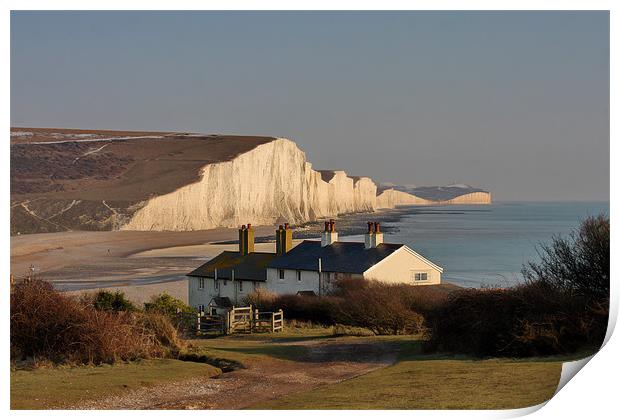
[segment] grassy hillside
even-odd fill
[[[164,359],[91,367],[87,366],[58,368],[43,368],[31,370],[15,370],[11,372],[11,409],[46,409],[58,407],[66,408],[82,400],[122,394],[138,388],[195,377],[202,377],[206,379],[221,374],[219,369],[207,364]]]
[[[396,364],[349,380],[258,404],[251,408],[264,409],[504,409],[528,407],[545,402],[553,396],[559,381],[562,363],[557,360],[515,360],[503,359],[477,360],[421,355],[414,343],[404,348]]]

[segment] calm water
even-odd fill
[[[443,280],[464,286],[477,287],[484,285],[510,285],[523,281],[520,273],[523,263],[537,259],[536,246],[541,242],[549,242],[554,234],[567,234],[581,222],[585,217],[602,213],[609,214],[609,202],[564,202],[560,203],[506,202],[483,206],[428,207],[412,209],[399,222],[387,224],[397,228],[397,232],[386,234],[386,241],[404,243],[444,268]]]

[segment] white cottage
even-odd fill
[[[277,255],[274,253],[254,252],[254,232],[252,226],[248,224],[239,230],[239,252],[225,251],[186,275],[189,277],[188,292],[190,305],[204,312],[213,307],[212,302],[220,301],[213,298],[229,298],[233,305],[240,305],[247,294],[265,285],[266,277],[266,265]]]
[[[295,294],[299,293],[321,295],[329,291],[335,281],[346,278],[375,280],[388,283],[403,283],[415,285],[440,284],[443,269],[403,244],[384,243],[379,223],[369,223],[364,243],[339,241],[334,220],[326,222],[321,241],[305,240],[294,248],[292,242],[292,229],[286,224],[276,231],[276,253],[254,253],[254,235],[250,224],[239,231],[239,252],[226,251],[189,273],[189,304],[201,310],[205,310],[214,297],[228,297],[235,304],[241,303],[244,296],[260,287],[279,294]]]
[[[355,278],[373,280],[389,283],[404,283],[418,285],[440,284],[441,280],[442,268],[433,263],[403,244],[384,243],[379,223],[369,223],[364,243],[339,241],[334,221],[325,223],[325,228],[320,241],[305,240],[289,251],[273,259],[267,266],[267,279],[265,287],[269,290],[282,294],[297,293],[301,291],[311,291],[318,295],[325,293],[330,289],[334,281],[347,278]]]

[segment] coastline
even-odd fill
[[[171,232],[139,231],[113,231],[99,232],[79,231],[23,235],[11,237],[11,272],[17,281],[29,275],[31,265],[35,268],[34,275],[51,283],[58,289],[72,294],[99,290],[121,290],[138,302],[143,302],[151,296],[165,291],[176,297],[187,300],[185,274],[201,263],[226,250],[235,250],[237,246],[237,230],[233,228],[219,228],[203,231]],[[411,209],[396,209],[346,214],[336,217],[338,229],[343,237],[363,233],[368,219],[382,223],[396,222]],[[266,252],[273,251],[275,237],[273,233],[276,226],[256,226],[256,250]],[[295,227],[295,242],[320,236],[323,221],[313,221]],[[384,231],[389,233],[391,228],[386,225]]]

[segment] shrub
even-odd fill
[[[443,289],[436,288],[432,291],[419,287],[401,284],[394,285],[357,279],[346,279],[336,283],[334,289],[326,296],[277,295],[260,289],[246,296],[245,302],[266,311],[283,310],[287,319],[318,323],[324,325],[339,325],[369,329],[373,334],[390,334],[419,333],[424,331],[424,319],[420,312],[430,310],[429,307],[446,298],[447,294]]]
[[[357,327],[353,327],[345,325],[339,324],[333,325],[332,334],[335,336],[371,336],[375,335],[373,332],[365,328]]]
[[[167,321],[144,319],[150,315],[99,310],[87,302],[55,291],[49,283],[34,278],[16,285],[11,296],[11,358],[32,359],[46,359],[54,362],[91,363],[97,364],[151,357],[158,357],[175,353],[179,345],[169,334],[170,340],[163,339],[162,331]]]
[[[419,333],[424,330],[424,319],[422,315],[414,311],[409,300],[410,294],[399,293],[404,289],[403,285],[393,285],[371,281],[357,280],[353,282],[348,281],[340,283],[335,292],[340,297],[343,304],[338,306],[337,313],[337,318],[340,323],[356,327],[366,328],[378,335],[395,334],[410,334]]]
[[[195,333],[195,328],[197,315],[197,311],[192,307],[186,304],[182,301],[173,297],[166,293],[163,293],[152,297],[150,302],[144,303],[144,308],[147,313],[156,313],[168,317],[179,331],[185,335],[190,335]]]
[[[183,349],[183,345],[181,341],[178,337],[177,330],[171,323],[169,318],[165,315],[157,313],[151,313],[146,312],[134,314],[136,325],[142,329],[142,334],[148,337],[150,345],[153,349],[152,356],[155,350],[160,352],[156,355],[159,357],[176,356]]]
[[[243,299],[244,304],[259,308],[270,308],[274,307],[274,303],[278,296],[277,294],[266,289],[262,288],[259,288],[246,295]]]
[[[323,325],[332,325],[337,322],[335,315],[336,311],[335,309],[340,303],[338,298],[328,297],[305,296],[288,294],[286,295],[277,295],[265,290],[258,289],[247,295],[243,303],[251,305],[263,311],[274,311],[283,310],[286,318],[302,321],[307,321],[317,323]]]
[[[609,218],[603,215],[591,217],[583,221],[579,229],[575,230],[566,238],[559,236],[554,237],[551,243],[547,245],[543,244],[538,247],[540,262],[530,262],[521,270],[527,283],[535,283],[550,289],[555,289],[571,295],[582,296],[589,300],[601,302],[609,299],[610,283],[610,225]]]
[[[446,304],[437,309],[429,318],[432,334],[428,349],[474,354],[478,356],[489,356],[520,357],[568,353],[573,352],[596,341],[592,333],[595,319],[584,315],[578,300],[536,284],[528,284],[506,289],[466,289],[452,293]]]
[[[571,233],[568,238],[554,237],[550,245],[542,245],[539,251],[542,261],[528,264],[523,270],[526,284],[506,289],[490,289],[484,290],[466,289],[452,293],[446,303],[430,313],[429,320],[432,330],[432,337],[429,348],[487,356],[526,356],[568,353],[584,348],[600,347],[605,335],[608,319],[609,289],[609,219],[601,216],[584,221],[579,229]]]
[[[118,291],[112,292],[100,290],[92,298],[92,303],[95,309],[114,311],[136,311],[137,309],[131,301],[125,298],[125,293]]]

